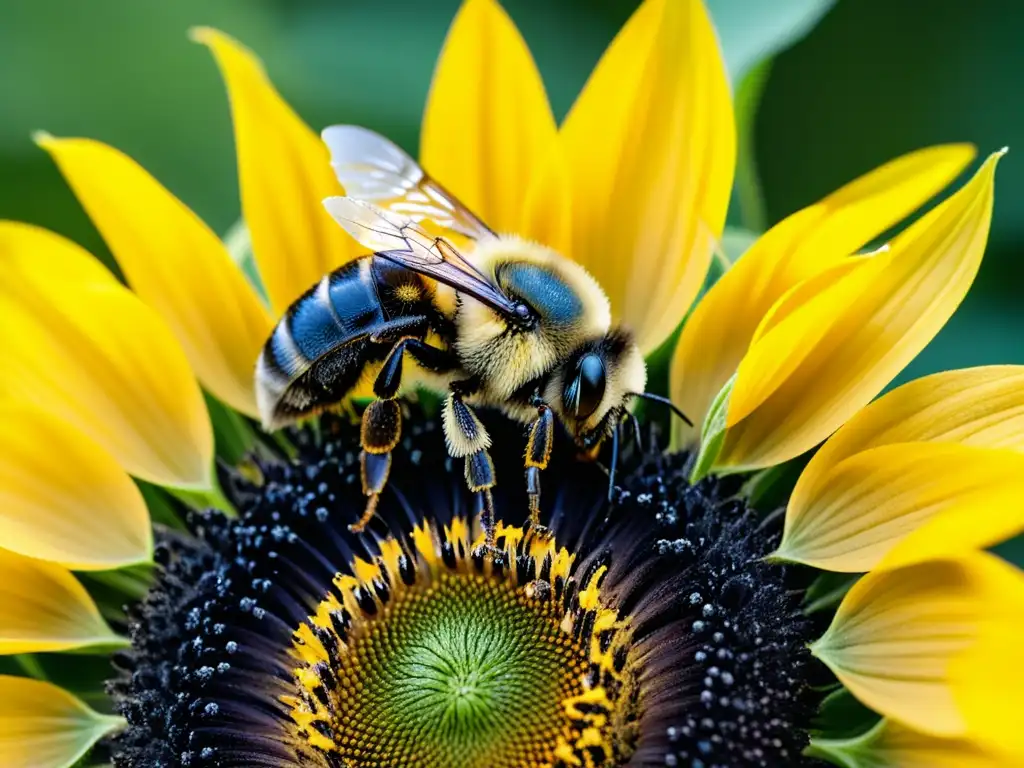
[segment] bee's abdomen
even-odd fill
[[[276,328],[265,350],[268,363],[289,378],[300,375],[314,363],[340,346],[367,335],[384,320],[384,313],[377,296],[369,269],[369,257],[347,264],[325,277],[291,306]]]
[[[373,256],[367,256],[344,265],[325,277],[293,303],[275,328],[261,355],[256,367],[256,394],[264,425],[276,426],[342,399],[358,382],[367,364],[382,360],[389,348],[389,344],[370,341],[370,337],[390,320],[411,315],[425,316],[431,313],[430,298],[423,280],[417,275]]]
[[[256,367],[256,394],[261,418],[265,426],[275,428],[340,400],[359,380],[366,365],[375,354],[368,337],[385,320],[385,312],[380,303],[370,267],[371,257],[365,257],[343,266],[328,275],[294,302],[275,328],[262,351]]]

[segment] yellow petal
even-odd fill
[[[973,737],[990,747],[1017,756],[1018,762],[1006,761],[1003,765],[1024,765],[1024,654],[1021,643],[1024,636],[1024,578],[1018,570],[1014,584],[1008,586],[1003,597],[1006,607],[1004,613],[985,624],[980,638],[969,651],[953,662],[950,675],[953,681],[954,695]]]
[[[99,645],[122,644],[122,640],[106,625],[91,597],[71,573],[61,566],[0,549],[0,654],[54,652]]]
[[[212,431],[202,394],[178,342],[156,312],[98,267],[88,253],[66,239],[42,229],[4,221],[0,225],[0,264],[5,276],[0,285],[0,328],[4,328],[4,365],[0,367],[0,396],[34,404],[68,421],[110,452],[125,470],[137,477],[160,484],[186,488],[210,488],[213,453]]]
[[[0,764],[7,768],[69,768],[77,763],[97,741],[123,725],[124,721],[120,718],[98,714],[63,689],[49,683],[22,677],[0,676]]]
[[[1008,757],[990,750],[973,741],[965,739],[941,739],[912,730],[894,722],[886,722],[884,729],[874,745],[874,751],[882,761],[882,765],[897,768],[1008,768],[1011,764]]]
[[[943,443],[900,443],[864,450],[836,464],[821,480],[819,491],[812,501],[799,494],[791,499],[785,534],[776,556],[831,571],[864,572],[879,567],[891,568],[987,547],[1010,537],[1024,529],[1024,453]]]
[[[515,231],[523,236],[546,245],[559,253],[569,255],[572,251],[572,217],[569,170],[560,144],[556,142],[543,165],[536,169],[526,194],[521,223]]]
[[[1010,757],[990,750],[971,740],[939,738],[915,731],[896,722],[884,720],[863,735],[843,740],[814,739],[807,754],[813,757],[832,758],[832,762],[852,768],[1006,768],[1017,763],[1009,762]]]
[[[584,265],[609,293],[615,318],[634,330],[645,353],[653,351],[676,329],[702,285],[725,220],[735,167],[736,133],[729,84],[714,28],[701,0],[645,0],[604,54],[560,131],[572,183],[574,258]]]
[[[50,561],[78,570],[100,570],[113,569],[150,560],[152,548],[152,531],[146,505],[136,486],[107,451],[70,424],[36,409],[6,405],[0,407],[0,513],[3,547],[28,556]]]
[[[812,646],[812,652],[832,669],[841,682],[862,702],[879,713],[927,734],[944,737],[969,736],[968,723],[956,696],[950,674],[951,665],[976,643],[990,619],[1006,610],[1006,591],[1019,589],[1020,573],[999,559],[985,553],[975,553],[958,560],[935,561],[866,575],[846,595],[827,633]],[[997,681],[986,672],[986,682],[993,687]]]
[[[531,238],[533,233],[518,230],[523,222],[523,202],[535,173],[542,167],[558,133],[541,77],[523,38],[508,15],[495,0],[466,0],[454,19],[435,70],[423,120],[420,158],[425,169],[497,232],[515,232]]]
[[[1024,365],[994,365],[940,372],[907,383],[886,394],[857,413],[817,452],[802,474],[794,495],[813,493],[821,482],[820,478],[833,466],[858,452],[888,444],[914,442],[948,442],[983,448],[1002,448],[1024,452]]]
[[[1017,527],[1016,518],[1024,513],[1024,504],[1014,503],[1024,477],[1016,478],[1024,450],[1024,366],[989,366],[937,373],[903,385],[863,409],[826,442],[803,471],[791,497],[779,557],[829,569],[857,572],[878,568],[884,556],[888,567],[944,552],[948,554],[1000,540]],[[977,503],[985,504],[985,513],[972,518]],[[890,552],[901,539],[900,552]],[[938,462],[929,470],[928,461]]]
[[[341,192],[329,163],[329,154],[317,135],[300,119],[273,87],[255,55],[230,37],[211,28],[194,28],[192,38],[210,47],[225,80],[232,108],[243,214],[251,233],[254,255],[275,316],[282,314],[289,304],[328,272],[363,252],[324,211],[321,200]]]
[[[189,209],[130,158],[112,147],[86,139],[57,139],[43,135],[38,143],[50,152],[111,249],[133,290],[160,313],[183,347],[196,374],[207,389],[235,409],[254,417],[257,413],[253,385],[253,372],[256,358],[272,327],[269,315],[218,237]]]
[[[920,150],[896,159],[848,184],[818,202],[786,218],[763,235],[703,297],[687,320],[673,356],[670,385],[672,398],[697,425],[694,429],[677,420],[676,443],[686,446],[696,440],[712,399],[737,369],[764,314],[789,290],[853,253],[925,203],[953,180],[976,155],[971,145],[946,145]]]
[[[790,306],[771,310],[781,319],[756,340],[741,362],[729,402],[726,437],[717,461],[718,468],[749,469],[779,464],[816,446],[871,400],[930,341],[961,302],[976,275],[986,243],[991,217],[995,166],[1002,153],[994,153],[966,186],[902,233],[888,250],[864,259],[861,266],[811,297],[795,288],[781,299]],[[786,360],[796,354],[795,366]]]

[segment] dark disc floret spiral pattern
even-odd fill
[[[597,464],[575,461],[568,446],[558,445],[544,480],[547,532],[530,531],[521,483],[523,430],[495,415],[488,418],[498,476],[499,558],[486,557],[472,545],[478,501],[464,489],[461,463],[448,459],[439,423],[416,406],[407,406],[404,434],[376,520],[359,536],[347,529],[362,511],[357,427],[341,416],[323,416],[316,427],[291,432],[296,451],[289,457],[264,451],[245,473],[225,469],[223,480],[240,514],[233,521],[215,512],[191,515],[187,532],[162,532],[158,549],[159,577],[149,596],[132,611],[130,650],[118,655],[110,689],[129,726],[108,745],[118,768],[292,767],[357,768],[560,768],[564,766],[665,766],[682,768],[803,767],[818,764],[803,756],[822,676],[805,647],[815,631],[800,609],[799,575],[762,561],[778,539],[778,519],[753,511],[718,479],[687,483],[687,455],[657,451],[655,436],[626,452],[612,504],[607,501],[607,477]]]

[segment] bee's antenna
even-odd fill
[[[612,434],[612,450],[609,475],[608,501],[612,502],[614,495],[615,484],[614,484],[619,452],[619,433],[621,422],[616,424]]]
[[[642,452],[642,432],[640,423],[638,418],[634,413],[628,413],[628,418],[630,419],[634,434],[634,437],[638,451]]]
[[[668,398],[649,392],[641,392],[639,393],[630,393],[632,396],[663,404],[667,406],[679,417],[687,424],[692,427],[694,426],[693,422],[683,413],[681,409],[677,406]]]

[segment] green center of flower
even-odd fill
[[[435,766],[523,766],[545,761],[558,736],[561,700],[576,692],[583,667],[580,650],[561,630],[546,605],[532,603],[521,591],[481,577],[443,574],[430,588],[409,591],[393,604],[351,647],[346,689],[336,720],[346,732],[363,735],[387,764]]]
[[[614,672],[611,649],[621,650],[614,613],[597,607],[597,581],[587,590],[564,576],[554,577],[557,587],[544,580],[519,581],[513,573],[465,556],[469,546],[451,547],[446,540],[435,553],[416,558],[387,546],[376,566],[361,562],[353,569],[363,578],[340,576],[314,616],[295,633],[297,696],[285,698],[304,738],[316,749],[339,756],[341,765],[359,768],[402,766],[421,768],[536,768],[558,764],[603,766],[620,750],[613,743],[613,724],[621,721],[617,700],[624,686]],[[539,545],[551,571],[572,563],[567,553],[555,561],[553,546]],[[606,628],[601,639],[593,634],[595,626]]]

